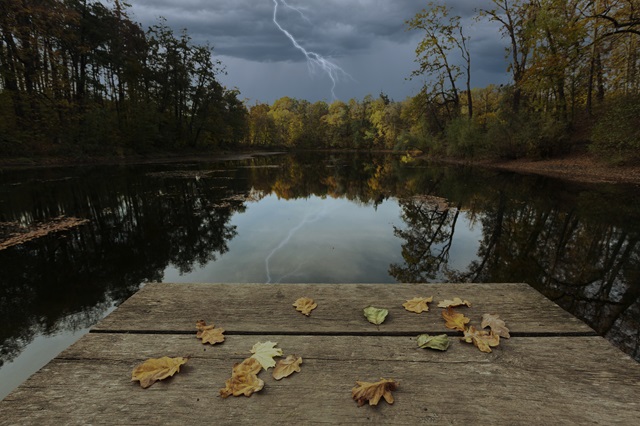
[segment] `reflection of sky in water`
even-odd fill
[[[12,390],[23,382],[30,376],[46,365],[54,357],[79,339],[89,331],[89,327],[71,330],[64,328],[60,332],[47,335],[40,334],[35,336],[32,341],[23,348],[19,356],[11,361],[4,364],[0,370],[0,400],[7,396]],[[111,304],[100,316],[105,316],[112,312],[116,308],[115,304]],[[61,321],[66,320],[63,317]],[[74,317],[69,315],[68,318]]]
[[[270,195],[255,203],[248,203],[245,213],[236,213],[231,220],[231,225],[237,226],[238,235],[229,242],[229,251],[216,260],[183,275],[172,265],[164,270],[164,282],[269,282],[265,263],[268,258],[271,282],[377,283],[396,282],[387,272],[392,263],[402,264],[401,245],[404,241],[393,235],[394,226],[404,228],[399,205],[395,199],[390,199],[377,206],[358,204],[345,199],[310,197],[306,199],[286,200]],[[456,227],[449,266],[456,269],[464,269],[475,257],[481,229],[472,230],[464,213],[460,218]]]

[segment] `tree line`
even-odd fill
[[[186,31],[176,34],[162,18],[146,31],[129,17],[127,3],[117,0],[109,7],[96,0],[0,0],[1,11],[0,20],[0,151],[8,155],[60,153],[81,154],[160,150],[206,147],[222,147],[234,144],[243,139],[246,126],[246,109],[238,97],[239,91],[226,89],[218,82],[217,76],[224,71],[220,62],[213,60],[211,46],[194,44]]]
[[[433,2],[406,23],[408,30],[419,32],[423,37],[416,48],[416,68],[411,77],[424,79],[425,83],[419,93],[402,101],[391,101],[384,93],[374,100],[370,95],[360,100],[309,103],[303,100],[281,98],[271,105],[257,104],[249,108],[249,136],[247,142],[252,146],[268,146],[329,148],[419,150],[436,154],[467,158],[486,157],[516,158],[525,156],[546,157],[565,153],[578,143],[590,141],[590,149],[615,161],[640,160],[640,0],[492,0],[492,8],[477,11],[476,19],[495,22],[507,44],[508,70],[511,74],[511,84],[472,89],[471,84],[473,51],[462,18],[453,14],[450,7]]]
[[[384,94],[346,101],[314,102],[284,96],[271,104],[259,103],[247,107],[239,98],[239,91],[226,89],[216,80],[225,68],[213,58],[211,46],[194,44],[185,30],[177,35],[162,19],[146,30],[129,18],[127,4],[114,0],[111,8],[96,0],[0,0],[4,12],[0,17],[0,154],[9,155],[118,153],[247,148],[410,150],[463,158],[494,157],[506,158],[545,157],[561,154],[589,141],[589,149],[612,161],[638,161],[640,153],[640,0],[492,0],[490,8],[478,10],[475,19],[494,22],[506,43],[511,84],[471,88],[474,56],[467,23],[448,6],[433,1],[404,24],[423,37],[416,47],[416,68],[411,77],[425,81],[418,94],[397,102]]]

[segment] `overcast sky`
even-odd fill
[[[129,0],[132,5],[132,19],[141,23],[145,28],[156,22],[159,16],[165,17],[169,25],[178,31],[185,27],[195,42],[201,44],[208,42],[214,47],[214,56],[222,61],[229,75],[219,77],[223,84],[230,88],[237,87],[251,105],[256,101],[271,102],[283,95],[311,101],[324,100],[333,101],[331,78],[319,68],[309,67],[305,56],[273,22],[274,0]],[[419,79],[406,80],[415,68],[415,49],[422,36],[418,31],[408,32],[404,22],[428,5],[426,0],[285,0],[288,5],[300,11],[288,8],[279,0],[277,22],[294,37],[302,48],[321,55],[343,70],[335,88],[335,97],[345,101],[351,98],[361,99],[368,94],[377,95],[383,91],[393,99],[400,100],[416,93],[422,83]],[[462,16],[466,32],[471,38],[472,70],[472,87],[478,87],[507,82],[504,43],[495,24],[474,21],[475,9],[490,4],[489,0],[450,0],[445,3],[454,8],[454,13]]]

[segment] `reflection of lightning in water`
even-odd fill
[[[298,225],[291,229],[288,234],[267,256],[265,260],[265,264],[267,280],[266,283],[271,283],[272,279],[270,269],[270,260],[272,256],[289,242],[296,232],[300,230],[304,225],[315,222],[325,216],[327,210],[325,205],[319,212],[317,212],[312,214],[308,213]]]
[[[280,283],[287,278],[293,276],[299,272],[306,263],[307,262],[301,262],[294,270],[280,277],[276,282],[276,284],[279,284]]]
[[[274,6],[273,17],[273,21],[280,31],[288,37],[295,47],[304,54],[311,69],[317,67],[326,73],[332,82],[331,92],[334,99],[337,99],[335,92],[336,83],[341,75],[352,77],[336,64],[328,60],[321,55],[312,51],[307,50],[299,44],[292,34],[290,33],[279,24],[277,20],[277,14],[278,6],[280,3],[286,7],[299,13],[305,20],[309,21],[300,10],[287,4],[285,0],[273,0]]]

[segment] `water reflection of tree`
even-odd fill
[[[402,209],[402,218],[407,227],[400,228],[394,226],[394,235],[406,241],[402,246],[402,255],[405,261],[404,265],[392,264],[389,269],[389,274],[401,282],[429,282],[436,279],[441,280],[443,271],[448,264],[450,250],[452,246],[455,228],[460,212],[460,205],[451,209],[445,201],[432,196],[421,196],[398,201]]]
[[[555,206],[545,208],[539,204],[512,202],[507,204],[503,194],[495,207],[482,215],[483,237],[478,250],[478,260],[473,261],[465,272],[452,274],[448,277],[453,280],[488,282],[499,282],[520,280],[526,276],[529,283],[570,312],[584,320],[598,332],[609,337],[637,358],[640,357],[638,338],[628,339],[627,333],[639,333],[640,264],[638,260],[640,253],[640,242],[637,234],[628,232],[615,224],[591,221],[571,209],[563,210]]]
[[[247,193],[246,182],[241,183],[241,189],[223,187],[217,179],[194,179],[150,178],[139,173],[125,173],[109,179],[91,176],[66,186],[44,185],[10,193],[2,211],[2,220],[39,220],[63,214],[89,218],[91,222],[62,235],[53,235],[0,252],[1,275],[0,280],[0,364],[13,359],[38,333],[46,335],[85,328],[96,323],[113,303],[119,303],[136,291],[142,282],[161,280],[164,269],[171,263],[182,272],[189,272],[195,264],[204,265],[229,249],[226,243],[236,235],[235,227],[229,224],[232,214],[244,208],[239,194]]]
[[[439,209],[436,204],[425,203],[415,198],[401,202],[406,228],[396,230],[396,235],[405,241],[402,246],[404,265],[392,264],[389,273],[401,282],[418,282],[445,279],[452,282],[527,282],[564,308],[585,321],[599,333],[606,336],[636,358],[640,360],[640,239],[631,221],[621,221],[615,216],[599,214],[595,216],[589,206],[569,194],[558,194],[552,201],[547,195],[548,188],[522,190],[522,187],[501,182],[481,190],[465,206],[467,217],[473,217],[482,227],[482,238],[479,242],[476,258],[464,270],[457,270],[448,264],[449,256],[461,204],[458,200],[458,209]],[[442,185],[435,193],[447,195],[446,185]],[[573,198],[566,204],[562,196]]]
[[[68,232],[66,239],[53,236],[0,253],[0,319],[1,361],[10,359],[35,334],[89,325],[98,320],[113,301],[125,300],[142,282],[162,279],[162,272],[170,263],[183,272],[208,262],[227,250],[227,243],[237,232],[229,223],[232,214],[245,208],[242,200],[249,194],[274,194],[281,198],[342,197],[374,208],[392,196],[399,200],[405,226],[395,228],[395,233],[402,241],[403,264],[392,264],[388,271],[400,282],[434,281],[527,282],[640,359],[638,344],[640,340],[640,253],[638,208],[631,208],[626,193],[614,194],[589,189],[555,186],[546,179],[507,176],[465,168],[446,168],[417,163],[406,165],[397,156],[312,154],[219,164],[209,173],[188,175],[198,167],[184,167],[179,174],[161,174],[167,167],[158,165],[151,174],[115,169],[80,172],[62,186],[51,181],[61,176],[45,176],[0,195],[0,222],[44,220],[62,214],[92,219],[90,224]],[[483,228],[475,259],[459,271],[453,267],[450,256],[464,218]]]

